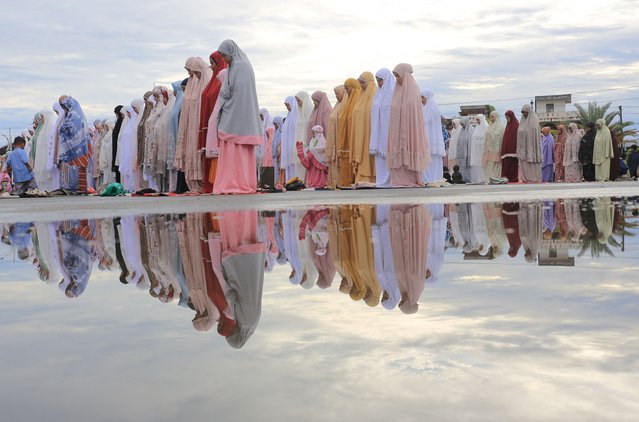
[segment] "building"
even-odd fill
[[[557,124],[564,123],[576,122],[579,120],[577,111],[566,111],[566,105],[571,103],[571,94],[563,94],[559,95],[535,96],[535,110],[542,126],[546,126],[556,127]]]
[[[472,105],[468,106],[460,106],[460,116],[472,116],[480,114],[486,114],[488,109],[486,105]]]
[[[580,243],[568,240],[552,239],[544,239],[542,242],[541,249],[538,256],[538,266],[575,266],[575,258],[570,256],[570,249],[576,249],[580,247]]]

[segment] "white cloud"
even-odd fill
[[[94,2],[34,0],[14,3],[0,18],[3,29],[16,37],[0,46],[0,84],[4,100],[0,108],[0,127],[27,126],[36,110],[50,106],[62,92],[76,96],[87,110],[88,118],[111,116],[113,107],[141,95],[157,81],[167,82],[184,78],[183,63],[191,55],[209,56],[223,38],[234,38],[248,54],[255,68],[261,105],[268,107],[276,114],[284,114],[283,98],[300,90],[325,90],[332,99],[331,89],[351,76],[404,62],[412,63],[419,83],[434,90],[440,103],[479,102],[489,100],[639,85],[637,62],[639,31],[634,23],[635,10],[632,3],[617,1],[607,3],[538,1],[533,6],[507,7],[499,1],[424,2],[408,1],[286,1],[269,4],[246,0],[232,3],[202,0],[184,3],[168,0],[141,3],[119,0]],[[623,89],[589,97],[595,100],[623,98]],[[521,100],[494,103],[499,110],[520,106]],[[459,110],[455,105],[441,108],[447,114]]]

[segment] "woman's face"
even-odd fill
[[[201,71],[193,71],[194,76],[198,78],[198,79],[201,78],[202,74]]]
[[[506,115],[506,122],[509,123],[511,122],[511,118],[510,115]]]
[[[316,109],[318,108],[320,103],[319,100],[317,100],[313,99],[314,107]]]
[[[490,115],[490,122],[493,123],[496,121],[496,117],[494,115]]]
[[[352,93],[352,87],[348,86],[346,86],[345,89],[348,95],[350,96]]]
[[[211,56],[210,58],[210,62],[211,68],[215,68],[216,67],[216,63],[214,59]]]
[[[421,96],[421,101],[422,105],[426,105],[427,101],[427,97]]]
[[[224,59],[229,65],[231,64],[233,60],[232,56],[222,53],[220,53]]]
[[[285,105],[286,109],[290,112],[292,110],[292,106],[288,103],[285,103]]]
[[[341,102],[343,99],[344,93],[342,91],[334,90],[334,93],[336,98],[338,102]]]
[[[126,113],[128,118],[131,118],[131,114],[127,109]]]
[[[296,96],[295,99],[297,103],[300,108],[303,106],[303,103],[301,99]]]
[[[273,122],[273,124],[275,128],[275,129],[279,129],[280,125],[276,122]]]
[[[573,129],[572,127],[568,127],[567,131],[569,131],[567,132],[571,134],[573,133]]]
[[[358,81],[362,90],[362,91],[366,90],[367,86],[367,82],[364,80],[360,78],[359,77]]]
[[[379,88],[382,88],[383,86],[384,80],[382,78],[376,77],[377,84]]]
[[[529,113],[528,111],[523,111],[522,109],[522,116],[525,118],[527,118]]]
[[[261,121],[264,121],[264,117],[263,114],[259,113],[261,114],[259,116]]]
[[[186,69],[189,76],[189,77],[193,77],[194,74],[192,70],[188,68],[185,67],[185,69]]]
[[[401,86],[403,85],[403,79],[397,72],[393,71],[393,75],[395,76],[397,84]]]

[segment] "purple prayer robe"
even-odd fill
[[[542,147],[542,182],[554,182],[554,137],[550,133],[547,135],[542,137],[541,141]]]

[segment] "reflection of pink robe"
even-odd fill
[[[395,205],[391,207],[390,226],[391,245],[393,253],[393,260],[399,288],[402,296],[399,308],[405,313],[415,313],[418,309],[418,301],[423,291],[427,272],[428,247],[432,222],[432,216],[424,205]]]

